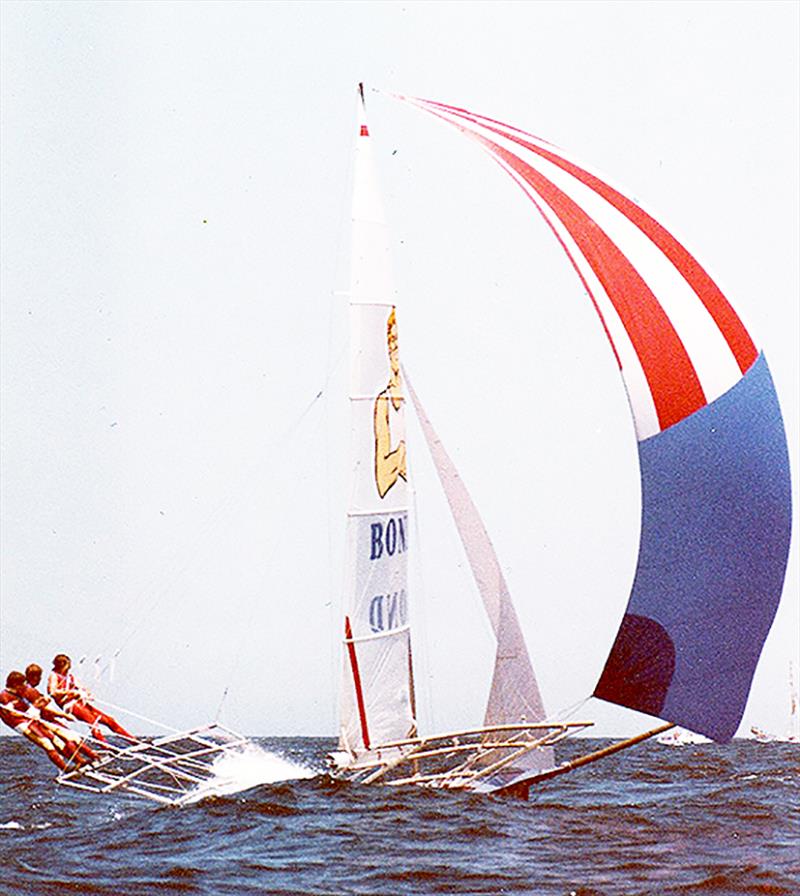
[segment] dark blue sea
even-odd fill
[[[429,894],[550,894],[588,896],[619,894],[800,894],[800,747],[740,741],[731,744],[672,747],[649,742],[541,786],[527,802],[454,793],[364,787],[335,783],[323,775],[262,785],[253,790],[180,808],[165,808],[122,795],[99,796],[56,786],[47,759],[19,737],[0,737],[0,894],[103,894],[109,896],[164,894],[274,894],[319,896]],[[334,744],[321,738],[260,739],[260,746],[304,769],[321,770],[321,755]],[[583,740],[561,747],[560,761],[603,742]]]

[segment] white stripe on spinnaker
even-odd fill
[[[501,165],[514,179],[537,206],[563,242],[566,249],[578,268],[598,307],[620,361],[622,375],[632,413],[637,439],[642,440],[659,432],[661,428],[650,388],[641,363],[628,334],[612,302],[567,229],[557,216],[538,195],[516,172],[501,161]]]
[[[696,371],[707,401],[712,401],[732,387],[742,377],[737,362],[721,331],[701,301],[671,261],[637,226],[594,190],[557,165],[503,136],[475,124],[476,131],[521,159],[543,175],[587,213],[616,245],[637,271],[661,305],[676,331]]]

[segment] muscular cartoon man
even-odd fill
[[[396,317],[393,307],[387,320],[387,333],[388,353],[391,371],[389,381],[385,389],[377,396],[374,406],[375,464],[375,476],[378,493],[382,499],[400,476],[406,480],[406,445],[404,440],[400,440],[396,446],[392,447],[392,420],[401,413],[403,401],[400,371]]]

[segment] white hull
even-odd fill
[[[706,744],[711,742],[708,738],[685,729],[679,728],[675,728],[655,738],[659,744],[670,746],[688,746]]]
[[[754,726],[751,729],[751,735],[753,739],[760,743],[783,743],[800,744],[800,735],[784,735],[786,736],[775,735],[764,731]]]

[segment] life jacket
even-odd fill
[[[52,711],[54,710],[53,702],[42,694],[39,690],[31,685],[25,685],[24,690],[24,699],[38,710],[42,719],[47,721],[58,722],[61,717]]]
[[[8,690],[3,690],[0,694],[0,720],[10,727],[15,728],[23,723],[31,721],[32,715],[28,713],[31,708],[27,701]]]
[[[77,697],[67,698],[62,695],[58,695],[53,692],[63,690],[78,690],[74,677],[70,671],[65,675],[52,670],[48,677],[47,690],[59,707],[66,710],[77,702]]]

